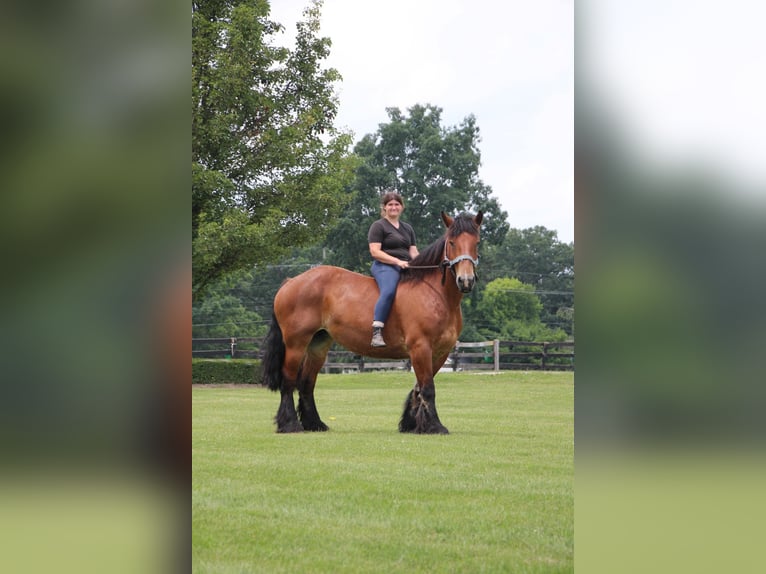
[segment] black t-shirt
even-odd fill
[[[370,227],[368,233],[368,243],[381,243],[382,250],[386,253],[401,260],[410,261],[409,248],[416,244],[415,234],[413,228],[407,223],[399,221],[399,229],[395,228],[388,220],[382,218],[374,222]]]

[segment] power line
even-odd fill
[[[498,289],[498,291],[528,294],[543,294],[566,295],[574,295],[574,291],[559,291],[539,290],[535,290],[531,291],[518,289]]]
[[[256,321],[246,321],[238,322],[234,323],[229,321],[216,323],[193,323],[191,327],[210,326],[228,325],[230,324],[234,326],[238,326],[250,324],[264,324],[270,321],[266,319]]]

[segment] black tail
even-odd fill
[[[282,369],[285,357],[285,347],[281,329],[275,315],[272,313],[272,320],[269,331],[264,340],[264,352],[262,360],[262,365],[263,381],[271,390],[276,391],[281,389],[283,378]]]

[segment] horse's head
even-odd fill
[[[453,219],[443,211],[441,214],[443,221],[447,228],[444,250],[443,265],[448,266],[454,275],[457,287],[463,293],[468,293],[473,289],[476,279],[476,273],[475,268],[478,263],[479,228],[484,214],[480,210],[475,217],[465,213]]]

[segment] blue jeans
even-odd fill
[[[396,266],[382,263],[376,260],[372,263],[371,273],[379,286],[380,294],[374,309],[374,321],[379,321],[385,323],[392,307],[397,287],[400,277],[400,269]]]

